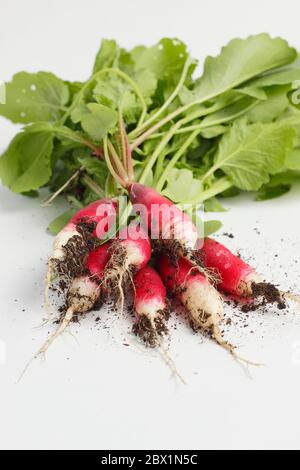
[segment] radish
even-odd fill
[[[166,297],[166,289],[158,273],[151,266],[144,266],[134,277],[134,308],[137,321],[133,327],[133,332],[137,335],[150,347],[158,347],[161,353],[163,359],[169,367],[173,374],[176,375],[185,385],[185,381],[178,371],[174,362],[165,348],[162,343],[160,336],[168,333],[165,323],[169,316]]]
[[[67,312],[63,318],[60,327],[63,331],[70,322],[75,314],[84,314],[91,310],[100,299],[100,295],[103,290],[101,287],[101,282],[104,276],[105,269],[110,257],[109,248],[110,244],[106,243],[97,248],[89,253],[88,257],[85,264],[85,274],[78,277],[73,280],[68,290],[66,306],[67,308]]]
[[[220,325],[223,315],[223,303],[220,296],[216,290],[210,283],[208,279],[204,276],[194,267],[192,263],[184,258],[180,258],[177,263],[173,263],[167,256],[161,255],[158,261],[158,266],[160,274],[168,290],[173,293],[181,302],[185,307],[191,319],[193,328],[199,329],[208,334],[222,347],[228,351],[237,359],[252,365],[257,365],[242,358],[235,353],[235,347],[223,339]]]
[[[89,254],[85,264],[85,274],[75,278],[68,289],[65,308],[66,312],[59,321],[59,325],[55,332],[51,335],[26,366],[20,377],[22,378],[32,361],[39,357],[40,355],[45,354],[51,345],[66,329],[76,314],[85,314],[94,308],[100,300],[104,290],[102,286],[102,281],[104,276],[105,268],[110,257],[109,250],[109,242],[95,249]]]
[[[152,347],[157,346],[158,335],[166,334],[168,331],[164,321],[168,318],[168,312],[166,298],[166,289],[158,273],[151,266],[145,266],[135,275],[133,280],[134,284],[134,308],[137,321],[134,326],[133,330],[137,335],[141,337],[146,344]]]
[[[48,294],[52,278],[56,274],[67,277],[68,279],[76,277],[80,274],[83,268],[85,259],[90,250],[95,247],[95,237],[101,239],[106,235],[111,218],[116,216],[117,204],[116,200],[106,199],[102,199],[91,204],[77,212],[70,221],[55,238],[53,245],[53,253],[48,263],[48,270],[46,278],[45,301],[46,308],[49,305]]]
[[[218,287],[223,291],[242,297],[251,297],[253,294],[252,285],[261,283],[263,280],[261,276],[257,274],[255,270],[223,245],[215,240],[206,237],[199,253],[202,258],[204,263],[207,268],[215,270],[219,280]]]
[[[124,294],[123,289],[126,282],[131,281],[132,284],[132,276],[139,270],[146,266],[151,257],[151,244],[148,235],[140,225],[135,220],[126,227],[121,230],[116,238],[112,243],[110,250],[111,257],[105,271],[104,283],[111,292],[117,301],[121,300],[121,310],[123,309],[124,299]]]
[[[63,265],[68,253],[68,248],[77,258],[82,252],[86,253],[86,240],[84,240],[84,234],[82,229],[85,223],[93,228],[92,232],[99,238],[105,234],[105,228],[107,228],[107,220],[110,215],[116,213],[117,204],[115,200],[107,199],[103,199],[93,203],[77,212],[66,226],[55,238],[53,246],[53,254],[49,261],[49,266],[57,264]],[[71,247],[67,247],[69,243]],[[74,249],[77,250],[73,253]]]
[[[190,217],[173,204],[170,200],[162,196],[155,190],[138,183],[132,183],[128,188],[130,200],[135,206],[135,210],[139,212],[144,223],[151,233],[151,239],[158,239],[161,247],[176,256],[183,256],[191,259],[194,248],[195,249],[198,237],[197,230]]]
[[[205,266],[210,270],[214,270],[218,277],[218,287],[225,292],[232,294],[238,297],[252,298],[263,297],[265,301],[272,303],[276,303],[280,309],[285,308],[285,297],[295,301],[299,301],[299,297],[294,294],[280,292],[273,284],[265,282],[262,277],[256,271],[256,270],[230,251],[230,250],[220,243],[207,237],[202,244],[202,248],[198,252]]]

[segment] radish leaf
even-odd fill
[[[100,48],[96,56],[96,57],[93,69],[93,74],[105,68],[112,67],[117,60],[119,55],[119,48],[115,40],[106,40],[104,39],[101,43]]]
[[[279,38],[273,39],[265,33],[249,37],[246,39],[235,39],[231,41],[222,50],[219,56],[215,57],[208,57],[205,62],[204,68],[204,72],[194,89],[186,99],[187,102],[200,101],[206,101],[227,91],[249,80],[257,75],[292,62],[297,56],[296,50],[290,47],[287,42]]]
[[[80,121],[83,129],[93,140],[100,141],[107,135],[109,131],[112,131],[117,122],[118,118],[117,112],[110,108],[101,104],[95,103],[89,103],[86,105],[82,104],[73,111],[72,118],[75,123]]]
[[[249,125],[244,121],[234,123],[234,124],[229,132],[223,136],[215,158],[215,162],[213,170],[221,169],[230,179],[235,186],[243,190],[252,191],[258,190],[261,186],[269,181],[270,175],[280,172],[283,169],[288,152],[292,149],[295,137],[295,132],[293,128],[284,124],[284,122],[265,124],[253,124]]]
[[[6,104],[0,104],[0,114],[11,120],[12,122],[25,124],[40,121],[48,121],[52,122],[57,120],[62,114],[65,106],[69,100],[69,90],[67,85],[61,80],[51,73],[45,72],[39,72],[35,74],[25,72],[21,72],[14,75],[12,81],[6,84]]]
[[[47,183],[50,179],[52,173],[51,164],[51,157],[53,146],[53,136],[51,132],[41,131],[38,126],[35,133],[34,125],[16,135],[1,159],[0,160],[0,176],[4,184],[10,188],[13,192],[22,193],[38,189]]]

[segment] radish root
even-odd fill
[[[158,350],[166,364],[170,369],[172,373],[172,375],[176,377],[185,385],[187,384],[185,380],[179,372],[174,361],[171,357],[168,352],[163,345],[159,337],[157,339],[158,342],[157,347],[158,345]]]
[[[168,352],[165,348],[160,337],[159,336],[158,332],[157,332],[155,323],[153,319],[151,319],[151,325],[156,335],[156,341],[159,353],[168,367],[169,367],[171,371],[173,376],[177,377],[185,386],[186,382],[182,376],[179,372],[174,361],[171,357]]]
[[[132,274],[122,247],[118,247],[121,249],[116,250],[116,252],[112,254],[111,258],[105,271],[105,274],[102,282],[106,287],[106,289],[112,292],[113,300],[115,304],[119,309],[122,313],[124,310],[125,298],[123,285],[129,280],[132,287],[133,284]]]
[[[260,367],[263,364],[253,362],[246,359],[242,357],[235,352],[235,347],[230,344],[225,340],[224,339],[221,334],[219,328],[215,327],[214,326],[212,333],[213,338],[218,344],[219,345],[230,353],[233,357],[235,359],[239,362],[248,366]]]
[[[32,363],[34,361],[40,356],[45,355],[47,351],[52,344],[66,329],[69,325],[73,318],[74,314],[74,309],[70,307],[67,311],[61,322],[55,332],[51,335],[37,352],[29,361],[26,365],[19,378],[18,383],[21,381],[28,369]]]
[[[53,270],[51,261],[50,259],[48,266],[47,275],[46,273],[45,282],[44,301],[45,311],[49,318],[52,316],[51,307],[51,305],[49,293],[52,281]]]
[[[288,299],[292,301],[300,304],[300,295],[289,292],[280,291],[280,293],[284,299]]]

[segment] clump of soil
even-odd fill
[[[168,256],[169,260],[172,265],[177,266],[178,264],[179,255],[181,248],[181,247],[180,243],[176,240],[169,239],[167,240],[153,240],[152,243],[152,249],[154,254],[159,256],[160,254],[164,254]]]
[[[65,256],[63,260],[55,260],[56,270],[60,277],[71,279],[86,274],[86,270],[84,264],[86,258],[89,252],[96,248],[98,240],[93,237],[93,233],[96,227],[96,222],[89,222],[83,219],[77,223],[76,228],[80,235],[74,235],[66,244],[63,249]]]
[[[280,292],[276,286],[270,283],[267,283],[263,282],[261,283],[253,283],[252,288],[252,290],[254,298],[263,297],[267,303],[268,303],[272,304],[277,303],[278,308],[282,310],[286,308],[286,305],[282,296]]]
[[[160,312],[160,316],[154,319],[154,326],[148,317],[143,314],[138,321],[134,324],[132,330],[134,334],[141,338],[144,343],[148,346],[154,348],[158,346],[158,336],[162,336],[168,333],[168,329],[165,322],[169,317],[169,310],[163,310]]]
[[[152,240],[152,249],[154,254],[158,256],[162,253],[168,257],[170,263],[174,266],[178,266],[178,260],[180,257],[184,257],[188,259],[201,269],[201,271],[206,272],[207,270],[204,265],[202,257],[198,250],[191,250],[183,249],[182,244],[178,240],[174,239],[168,239],[164,240]]]
[[[263,282],[259,283],[253,283],[252,286],[253,298],[262,300],[258,302],[250,302],[243,305],[241,309],[244,313],[256,311],[260,308],[270,304],[277,304],[277,308],[280,310],[283,310],[287,308],[286,303],[282,295],[276,286],[270,283]]]

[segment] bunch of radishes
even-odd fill
[[[190,217],[153,189],[138,183],[131,183],[126,187],[131,202],[140,216],[133,219],[115,235],[108,238],[111,220],[115,220],[118,209],[118,199],[106,199],[98,201],[79,211],[65,228],[55,238],[53,255],[50,259],[47,280],[47,286],[55,279],[61,285],[65,293],[65,308],[55,332],[37,354],[44,353],[56,337],[62,333],[75,316],[80,316],[97,307],[103,301],[110,297],[119,308],[123,309],[124,299],[131,291],[136,319],[133,330],[149,347],[161,347],[162,336],[168,332],[167,324],[171,307],[171,299],[175,297],[183,304],[190,318],[192,327],[207,334],[238,359],[234,347],[223,339],[220,324],[223,314],[223,302],[221,292],[234,295],[236,299],[252,298],[261,295],[283,307],[285,296],[272,286],[273,298],[266,297],[270,286],[247,264],[219,243],[211,239],[198,239],[197,231]],[[156,237],[153,241],[148,233],[155,233]]]
[[[72,320],[98,307],[109,297],[122,312],[126,298],[131,298],[136,319],[133,330],[148,346],[161,348],[171,368],[173,364],[162,344],[163,336],[168,333],[167,323],[172,305],[172,298],[177,298],[185,308],[190,318],[192,328],[207,334],[236,358],[249,363],[237,355],[234,347],[223,338],[221,323],[223,315],[223,302],[222,293],[233,295],[237,299],[253,300],[261,296],[265,302],[277,303],[279,308],[284,308],[286,295],[274,286],[265,282],[251,267],[221,244],[209,238],[200,238],[191,217],[154,189],[135,181],[130,147],[123,144],[120,158],[110,142],[104,140],[104,156],[107,166],[120,190],[129,197],[129,202],[123,213],[118,198],[100,200],[79,211],[55,239],[53,254],[49,261],[46,294],[47,304],[49,288],[55,281],[64,293],[65,305],[56,330],[37,353],[35,357],[45,352],[51,344],[67,327]]]

